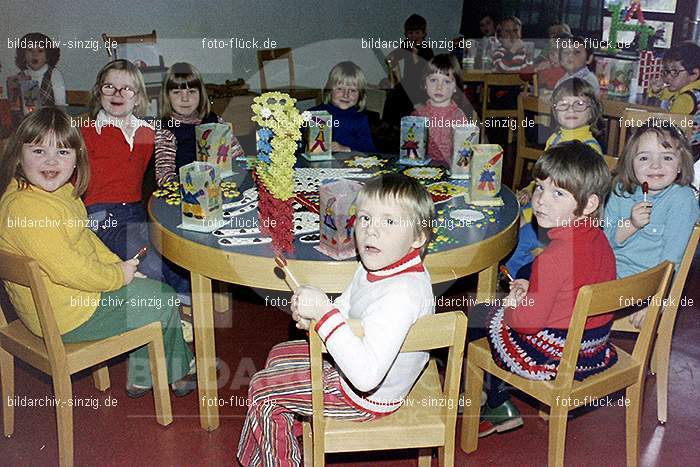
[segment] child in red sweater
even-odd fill
[[[90,218],[90,226],[107,247],[124,260],[134,257],[143,246],[149,245],[149,231],[146,212],[142,204],[142,187],[145,173],[154,150],[155,130],[150,124],[136,116],[146,113],[148,102],[143,77],[136,66],[125,60],[116,60],[108,63],[101,69],[91,92],[90,106],[92,119],[81,131],[87,148],[90,165],[90,181],[83,200]],[[150,247],[149,252],[141,261],[138,270],[147,276],[167,283],[173,287],[184,304],[191,304],[189,282],[184,274],[176,272]]]
[[[587,145],[578,141],[561,143],[551,148],[537,161],[533,173],[536,183],[533,199],[533,210],[539,225],[547,230],[549,243],[533,263],[530,280],[516,279],[511,283],[510,293],[499,308],[479,306],[470,311],[470,340],[487,336],[494,360],[498,366],[526,378],[536,380],[550,380],[556,377],[578,291],[582,286],[616,279],[615,256],[600,226],[600,217],[604,201],[610,190],[610,173],[603,159]],[[587,319],[575,375],[578,381],[608,368],[617,361],[617,356],[609,342],[612,314],[606,314]],[[487,403],[482,409],[479,436],[505,431],[522,425],[523,421],[508,395],[501,380],[492,377],[486,381]]]

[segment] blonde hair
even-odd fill
[[[198,69],[189,63],[180,62],[172,65],[168,71],[163,81],[160,95],[162,107],[161,112],[161,118],[165,120],[172,117],[173,110],[171,101],[169,95],[169,91],[177,89],[199,89],[199,102],[197,108],[197,114],[200,119],[204,119],[210,112],[210,103],[206,89],[201,74]]]
[[[120,59],[108,62],[99,72],[94,85],[92,89],[89,103],[90,113],[94,119],[102,108],[101,101],[101,88],[109,71],[125,71],[134,82],[137,91],[134,97],[136,101],[133,113],[139,117],[145,115],[148,109],[148,101],[146,89],[142,74],[136,66],[127,60]]]
[[[356,201],[358,207],[369,199],[375,199],[383,201],[394,201],[404,213],[408,216],[414,231],[414,239],[418,239],[421,235],[425,235],[425,241],[421,248],[421,257],[425,256],[432,234],[433,221],[435,214],[435,208],[432,198],[423,185],[414,179],[402,174],[390,173],[374,177],[367,181],[362,189],[358,194]]]
[[[87,189],[90,171],[86,147],[79,129],[65,112],[55,107],[41,107],[24,118],[16,131],[10,138],[0,158],[0,166],[4,169],[0,174],[0,196],[5,192],[13,177],[18,183],[21,190],[31,186],[23,170],[21,163],[22,149],[24,144],[39,144],[48,140],[54,140],[57,147],[74,149],[76,153],[76,163],[73,196],[79,198]]]
[[[332,89],[338,85],[347,85],[356,87],[358,90],[358,99],[357,106],[359,111],[364,111],[366,103],[366,89],[367,83],[364,73],[360,67],[351,61],[345,61],[339,63],[332,68],[329,74],[328,79],[324,87],[323,94],[323,103],[327,104],[331,103],[332,95]]]
[[[633,162],[635,157],[640,151],[640,141],[643,135],[650,133],[655,134],[659,143],[662,147],[676,151],[680,158],[679,172],[674,183],[683,186],[692,184],[694,175],[693,158],[687,138],[674,124],[667,120],[658,121],[650,120],[638,128],[627,143],[618,161],[613,182],[614,192],[619,195],[625,192],[632,195],[641,183],[634,174]]]

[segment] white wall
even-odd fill
[[[428,32],[431,40],[442,41],[454,37],[458,31],[462,12],[462,0],[435,1],[413,0],[381,2],[371,0],[335,1],[312,0],[280,1],[211,0],[205,1],[178,0],[114,1],[71,0],[44,1],[26,0],[7,2],[3,7],[0,41],[1,84],[6,77],[17,72],[14,62],[14,48],[8,48],[8,42],[35,30],[63,43],[58,68],[64,73],[67,89],[90,89],[97,72],[108,59],[100,37],[103,32],[114,35],[143,34],[155,29],[160,50],[167,65],[180,61],[189,61],[201,69],[207,81],[222,82],[228,79],[244,78],[253,89],[259,86],[255,49],[208,49],[202,47],[202,38],[217,38],[228,43],[230,38],[257,40],[260,48],[265,48],[264,40],[276,41],[276,47],[293,47],[298,86],[319,87],[323,85],[331,67],[341,60],[353,60],[365,70],[369,83],[376,83],[385,76],[383,56],[362,47],[361,38],[400,39],[403,35],[403,22],[410,13],[422,14],[428,21]],[[287,80],[286,71],[265,68],[269,86]],[[99,50],[69,48],[68,41],[77,39],[84,42],[99,40]],[[447,51],[433,47],[436,53]]]

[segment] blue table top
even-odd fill
[[[467,205],[461,196],[448,201],[436,204],[436,219],[434,225],[437,229],[428,253],[447,251],[480,242],[503,231],[514,221],[518,214],[518,203],[512,191],[503,185],[500,195],[504,202],[502,207],[482,207]],[[177,228],[181,221],[180,205],[168,205],[164,199],[153,197],[150,202],[150,210],[152,217],[166,229],[187,240],[219,250],[270,258],[274,256],[271,243],[243,246],[224,246],[217,243],[219,238],[210,233],[203,233]],[[296,235],[294,244],[295,253],[284,255],[290,259],[317,261],[335,261],[313,247],[319,244],[300,243],[299,238],[303,235]],[[235,174],[224,181],[234,181],[238,186],[237,190],[241,192],[253,186],[252,178],[244,163],[234,163]],[[348,168],[344,161],[363,154],[354,153],[350,155],[335,154],[336,158],[332,161],[308,163],[304,160],[297,164],[301,167],[320,168]],[[257,209],[232,219],[233,225],[224,225],[220,228],[230,228],[257,227],[259,223]],[[482,220],[471,222],[458,221],[450,217],[450,213],[458,209],[468,209],[480,212],[485,216]],[[364,174],[387,168],[402,171],[409,167],[394,164],[390,162],[384,167],[377,167],[370,169],[363,169]],[[469,180],[451,180],[443,176],[441,180],[420,180],[427,185],[441,181],[446,181],[468,187]],[[237,198],[223,200],[225,204],[238,201],[242,195]],[[355,257],[346,261],[356,261]]]

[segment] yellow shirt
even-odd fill
[[[687,91],[696,90],[700,90],[700,79],[692,82],[675,92],[670,91],[668,88],[664,88],[658,93],[653,93],[650,89],[649,95],[660,99],[669,101],[670,103],[669,111],[674,114],[691,115],[695,113],[695,103],[693,98],[690,94],[686,94]]]
[[[600,155],[602,156],[602,150],[599,144],[591,132],[590,127],[586,125],[578,128],[570,129],[559,128],[556,132],[549,137],[546,143],[545,150],[556,144],[563,142],[578,140],[588,145]],[[522,211],[522,215],[526,223],[532,222],[532,208],[524,208]],[[522,190],[527,190],[531,198],[535,183],[534,181]]]
[[[89,228],[86,210],[81,200],[72,196],[73,185],[67,184],[51,193],[34,186],[19,191],[17,182],[13,180],[0,201],[0,249],[13,253],[34,258],[38,262],[60,333],[64,334],[76,328],[88,320],[96,310],[102,292],[117,290],[124,285],[124,275],[118,263],[122,260],[109,250]],[[29,288],[6,282],[6,288],[19,317],[31,332],[42,335],[37,313]]]

